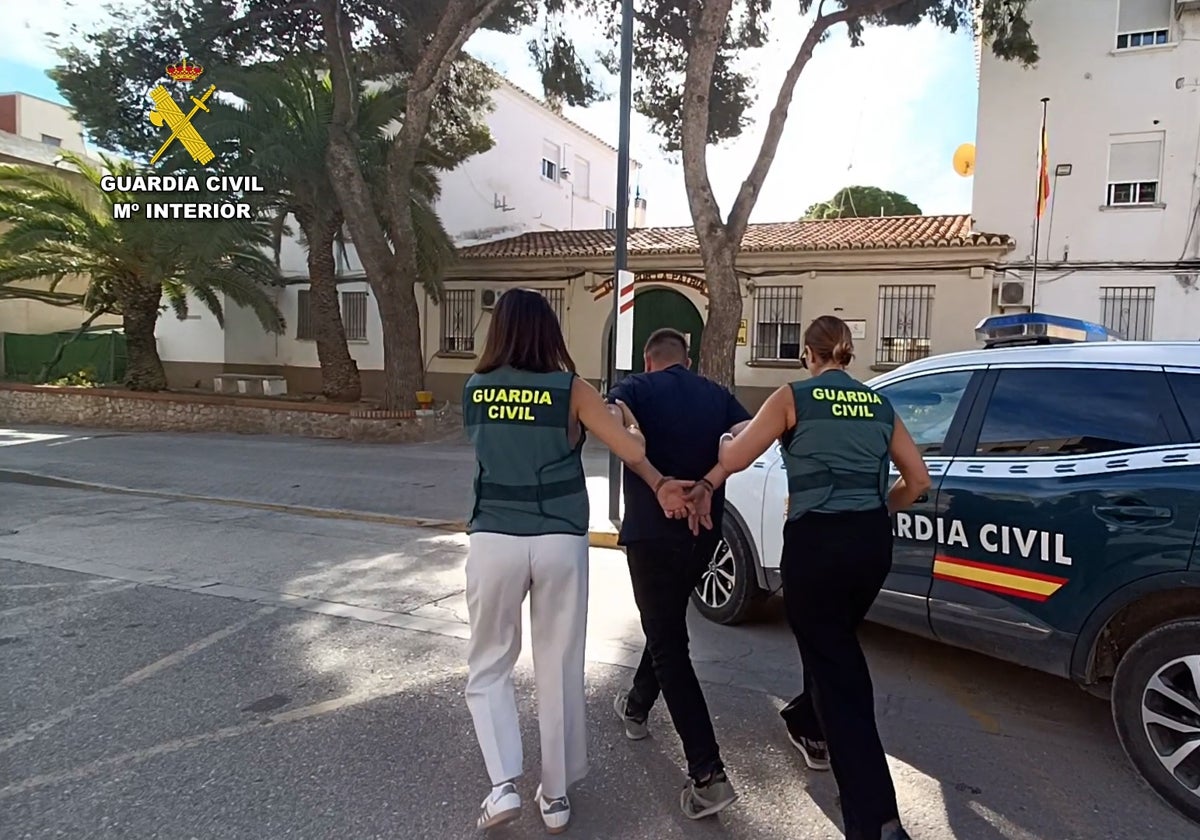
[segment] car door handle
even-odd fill
[[[1173,513],[1170,508],[1153,506],[1137,505],[1096,505],[1093,509],[1096,515],[1102,519],[1120,524],[1125,524],[1139,522],[1165,521],[1173,518]]]

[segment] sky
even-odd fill
[[[977,99],[973,44],[969,30],[954,34],[926,25],[912,29],[868,29],[865,47],[851,48],[842,26],[817,48],[800,80],[778,152],[751,218],[755,223],[796,219],[814,202],[827,199],[843,186],[861,184],[902,192],[929,214],[970,212],[971,180],[953,172],[952,155],[958,144],[974,141]],[[0,42],[0,92],[17,91],[64,103],[46,72],[56,61],[47,31],[67,37],[72,23],[85,30],[101,25],[106,17],[97,3],[74,4],[69,0],[40,0],[22,5],[7,24],[18,32]],[[722,211],[727,212],[754,160],[783,75],[808,26],[788,4],[777,4],[771,25],[771,45],[746,57],[747,65],[762,82],[750,125],[741,137],[709,150],[709,173]],[[636,185],[648,203],[647,222],[652,225],[690,225],[681,167],[664,155],[646,120],[634,113],[631,136],[632,156],[644,165]],[[524,45],[527,36],[479,32],[468,42],[468,50],[519,86],[538,95],[541,86]],[[615,145],[618,131],[617,79],[597,66],[596,74],[613,98],[585,109],[566,108],[566,116]]]

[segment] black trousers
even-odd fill
[[[781,567],[786,613],[799,647],[804,673],[803,692],[781,712],[792,736],[827,742],[832,771],[838,783],[846,840],[879,840],[884,824],[899,819],[896,794],[876,724],[873,685],[856,631],[879,592],[891,566],[892,535],[890,518],[884,508],[870,512],[810,513],[786,524]]]
[[[718,530],[702,532],[699,537],[676,540],[633,543],[625,546],[635,600],[639,610],[646,643],[630,694],[627,713],[640,720],[647,715],[661,693],[665,700],[674,726],[682,741],[690,776],[699,781],[723,767],[708,708],[691,660],[686,616],[691,592],[700,580],[719,541]]]

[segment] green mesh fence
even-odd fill
[[[127,360],[125,336],[119,332],[85,333],[66,345],[58,362],[43,376],[43,370],[63,342],[68,342],[74,333],[74,331],[51,334],[3,334],[4,380],[40,384],[83,373],[86,378],[99,384],[118,383],[124,379]]]

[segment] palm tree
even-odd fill
[[[307,252],[310,312],[325,396],[331,400],[354,401],[361,397],[361,381],[356,362],[349,353],[339,305],[336,251],[345,247],[344,220],[325,162],[333,104],[329,75],[304,60],[227,72],[220,80],[221,89],[240,98],[241,105],[215,105],[209,132],[230,146],[232,154],[225,155],[242,174],[254,174],[276,196],[276,260],[285,217],[289,214],[297,220]],[[386,179],[387,126],[403,114],[403,95],[393,87],[360,94],[357,110],[363,167],[377,184]],[[435,287],[454,247],[432,206],[440,188],[431,165],[413,197],[421,232],[421,281]],[[386,205],[381,201],[376,206],[382,215]]]
[[[51,291],[68,275],[89,278],[83,306],[92,314],[101,309],[122,315],[128,358],[126,386],[139,391],[165,390],[167,381],[155,340],[155,328],[165,300],[179,318],[187,317],[189,294],[199,300],[224,325],[222,297],[253,311],[266,330],[279,333],[284,322],[266,287],[278,282],[278,273],[268,254],[270,236],[268,224],[257,220],[190,220],[182,222],[147,218],[144,211],[118,221],[115,208],[119,204],[196,201],[194,193],[187,196],[106,191],[101,186],[103,176],[123,177],[145,173],[134,163],[103,156],[100,168],[76,154],[63,153],[63,162],[78,172],[73,184],[59,173],[36,167],[0,165],[0,215],[10,226],[0,234],[0,287],[27,281],[49,281]]]

